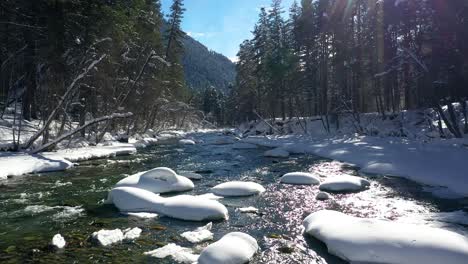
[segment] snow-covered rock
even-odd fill
[[[159,215],[155,213],[137,212],[129,212],[127,213],[123,213],[126,215],[135,217],[143,219],[151,219],[159,217],[157,216]]]
[[[146,137],[138,140],[135,140],[135,142],[129,141],[129,143],[131,143],[137,148],[144,148],[158,144],[158,140],[159,139],[150,137]]]
[[[232,147],[234,149],[242,150],[243,149],[257,149],[258,147],[258,146],[253,144],[247,143],[238,142],[238,143],[233,144]]]
[[[116,243],[120,242],[124,239],[124,235],[121,229],[115,229],[113,230],[102,230],[92,233],[92,239],[102,246],[109,246]]]
[[[202,175],[194,172],[184,171],[179,171],[178,173],[179,175],[187,178],[193,180],[200,180],[204,177]]]
[[[232,232],[222,237],[221,239],[205,248],[201,253],[198,260],[198,264],[212,264],[216,263],[231,264],[241,264],[249,262],[258,249],[258,245],[256,239],[247,234],[239,232]]]
[[[198,258],[198,256],[193,253],[192,249],[179,246],[173,243],[172,243],[163,247],[147,252],[144,253],[144,255],[149,255],[149,256],[162,259],[170,256],[173,260],[179,263],[187,263],[191,264],[196,262]]]
[[[183,176],[179,175],[170,168],[163,167],[159,167],[148,171],[138,173],[127,177],[119,181],[116,185],[116,187],[134,187],[144,189],[156,193],[179,192],[192,190],[194,186],[193,182],[189,179]]]
[[[191,221],[217,220],[228,219],[228,212],[225,206],[217,201],[197,196],[182,195],[166,198],[161,197],[158,195],[142,189],[130,187],[119,187],[111,190],[110,195],[115,206],[122,212],[142,212],[157,213],[169,217]]]
[[[310,214],[303,222],[306,233],[320,240],[326,244],[330,253],[352,263],[381,263],[404,264],[422,263],[427,264],[465,264],[468,258],[468,238],[456,233],[442,229],[373,219],[358,218],[335,211],[324,210]]]
[[[261,185],[253,182],[232,181],[230,182],[222,183],[212,188],[211,190],[215,195],[224,196],[224,197],[229,196],[248,196],[260,194],[264,192],[265,188]]]
[[[284,158],[288,158],[290,154],[290,153],[282,148],[274,148],[276,149],[269,150],[263,153],[265,157]]]
[[[293,172],[285,174],[281,177],[280,182],[283,183],[289,184],[306,185],[316,185],[320,184],[320,180],[318,175],[312,173],[300,172]]]
[[[61,249],[65,247],[66,243],[65,239],[64,238],[61,234],[56,234],[52,239],[51,245],[57,248],[57,249]]]
[[[0,179],[5,179],[9,176],[18,176],[30,173],[36,173],[47,172],[60,171],[68,169],[74,165],[70,162],[61,157],[55,156],[54,157],[46,155],[37,155],[15,154],[7,153],[0,155]]]
[[[56,152],[47,152],[42,155],[53,158],[62,158],[72,162],[82,161],[95,159],[108,158],[112,157],[119,156],[131,155],[137,153],[137,150],[133,144],[121,143],[113,143],[112,145],[106,146],[99,145],[97,146],[79,148],[63,149],[59,150]]]
[[[194,243],[199,243],[213,239],[213,234],[211,231],[212,227],[212,223],[211,222],[206,225],[202,227],[200,227],[193,231],[188,231],[181,234],[181,236],[189,241],[189,242]]]
[[[180,141],[179,139],[179,144],[184,145],[196,145],[196,142],[190,139],[181,139]]]
[[[323,191],[340,192],[349,192],[360,191],[370,186],[370,182],[363,178],[354,176],[346,175],[342,175],[338,176],[335,176],[327,180],[320,184],[319,189]]]
[[[133,228],[129,228],[124,230],[124,235],[123,239],[126,240],[133,240],[139,237],[140,237],[141,233],[142,233],[142,229],[141,229],[137,227]]]
[[[324,192],[320,192],[316,195],[316,199],[319,200],[325,200],[332,199],[332,196],[328,193]]]

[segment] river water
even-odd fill
[[[102,203],[108,192],[116,182],[128,175],[160,166],[170,167],[176,170],[195,171],[203,172],[204,179],[195,182],[195,189],[187,194],[204,194],[217,184],[231,180],[248,180],[262,184],[267,190],[263,195],[244,198],[228,198],[220,200],[229,210],[230,220],[212,223],[216,241],[228,232],[237,231],[245,232],[256,238],[261,250],[250,263],[346,263],[327,253],[326,246],[318,241],[302,235],[302,221],[309,213],[322,209],[331,209],[362,217],[377,217],[390,220],[444,227],[464,234],[468,233],[468,226],[459,223],[460,219],[451,214],[436,214],[461,210],[467,206],[467,200],[446,200],[434,198],[419,185],[403,179],[388,177],[367,177],[373,182],[369,189],[359,193],[335,194],[333,200],[318,201],[314,198],[318,192],[318,186],[297,186],[278,184],[278,178],[286,172],[315,170],[323,174],[342,173],[357,174],[353,167],[311,155],[299,155],[284,159],[266,158],[262,155],[265,149],[234,150],[228,145],[199,144],[192,146],[180,146],[174,139],[159,145],[139,151],[137,155],[83,162],[68,171],[20,177],[0,182],[0,263],[7,263],[156,263],[173,263],[171,259],[158,260],[142,254],[169,243],[174,243],[199,250],[208,244],[193,245],[181,238],[180,234],[206,224],[202,223],[181,221],[168,218],[143,219],[121,215],[113,206]],[[107,247],[99,247],[89,240],[90,234],[101,229],[123,228],[140,227],[143,231],[141,237],[133,242],[126,242]],[[47,246],[56,233],[63,234],[68,244],[64,250],[54,251]],[[219,136],[215,133],[192,135],[196,140],[208,141]],[[259,209],[259,214],[244,214],[235,208],[253,206]]]

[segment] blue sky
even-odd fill
[[[224,55],[232,60],[234,60],[239,48],[240,43],[246,39],[251,38],[251,32],[258,18],[259,8],[263,6],[268,7],[272,1],[269,0],[185,0],[184,5],[186,9],[182,26],[184,31],[186,32],[209,48]],[[162,9],[166,15],[173,0],[162,0]],[[283,0],[283,7],[286,12],[289,8],[294,0]]]

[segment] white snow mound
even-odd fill
[[[211,222],[206,225],[201,227],[200,227],[193,231],[188,231],[181,234],[181,236],[189,241],[189,242],[194,243],[199,243],[213,239],[213,233],[211,232],[212,226],[212,222]]]
[[[201,253],[198,260],[198,264],[212,264],[216,263],[231,264],[240,264],[249,262],[258,249],[259,248],[257,242],[254,238],[247,234],[239,232],[232,232],[222,237],[221,239],[205,248]]]
[[[193,182],[189,179],[185,177],[179,175],[170,168],[163,167],[159,167],[148,171],[138,173],[127,177],[119,181],[116,185],[116,187],[134,187],[144,189],[156,193],[179,192],[192,190],[194,186]]]
[[[346,175],[342,175],[338,176],[335,176],[331,178],[320,184],[319,189],[323,191],[340,192],[347,192],[360,191],[370,186],[370,182],[363,178],[354,176]]]
[[[222,183],[212,188],[211,190],[215,195],[224,196],[248,196],[260,194],[264,192],[265,188],[261,185],[253,182],[232,181],[230,182]]]
[[[346,215],[337,211],[323,210],[310,214],[303,222],[306,233],[320,240],[326,244],[330,253],[352,263],[381,263],[404,264],[422,263],[427,264],[465,264],[468,258],[468,238],[456,233],[442,229],[380,220],[359,218]]]
[[[51,245],[59,249],[65,248],[66,242],[64,238],[61,234],[56,234],[52,239]]]
[[[284,158],[288,158],[290,154],[290,153],[282,148],[274,148],[276,149],[269,150],[263,153],[265,157]]]
[[[319,176],[315,175],[317,174],[302,172],[293,172],[285,174],[281,177],[280,182],[283,183],[289,184],[304,185],[316,185],[320,184],[320,181]]]

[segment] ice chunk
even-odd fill
[[[56,234],[52,239],[51,245],[59,249],[65,248],[66,242],[64,238],[61,234]]]
[[[230,182],[222,183],[212,188],[211,190],[215,195],[224,196],[248,196],[260,194],[264,192],[265,188],[261,185],[253,182],[232,181]]]
[[[320,180],[318,175],[312,173],[300,172],[292,172],[286,174],[281,177],[280,182],[288,184],[307,185],[315,185],[320,184]]]
[[[240,264],[249,262],[258,249],[258,245],[256,239],[247,234],[239,232],[232,232],[222,237],[221,239],[205,248],[201,253],[198,260],[198,264],[212,264],[216,263],[231,264]]]
[[[137,227],[133,228],[128,228],[123,231],[124,233],[123,239],[126,240],[133,240],[139,237],[140,237],[141,233],[142,233],[142,229],[141,229]]]
[[[259,210],[256,208],[251,206],[249,207],[238,208],[238,210],[242,213],[257,213]]]
[[[212,227],[212,223],[211,222],[206,225],[202,227],[200,227],[193,231],[188,231],[181,234],[181,236],[189,241],[189,242],[194,243],[200,243],[208,240],[212,240],[213,238],[213,234],[211,231]]]
[[[195,255],[191,249],[179,246],[173,243],[172,243],[163,247],[147,252],[143,253],[152,257],[153,257],[162,259],[170,256],[175,261],[179,263],[194,263],[198,260],[198,255]]]
[[[335,211],[324,210],[310,214],[303,222],[306,233],[320,240],[326,244],[330,253],[352,263],[383,263],[406,264],[418,263],[433,264],[443,263],[458,264],[464,264],[468,258],[468,238],[456,233],[442,229],[373,219],[358,218]]]
[[[93,233],[92,235],[92,239],[96,241],[99,245],[104,246],[109,246],[115,243],[121,242],[124,238],[124,236],[123,232],[119,229],[115,229],[113,230],[101,230]]]
[[[137,212],[127,212],[129,213],[124,213],[125,215],[137,217],[137,218],[148,219],[157,218],[158,216],[158,214],[154,213]]]
[[[367,180],[360,177],[345,175],[341,176],[336,176],[329,179],[322,183],[319,188],[323,191],[340,192],[347,192],[360,191],[370,186],[370,182]]]

